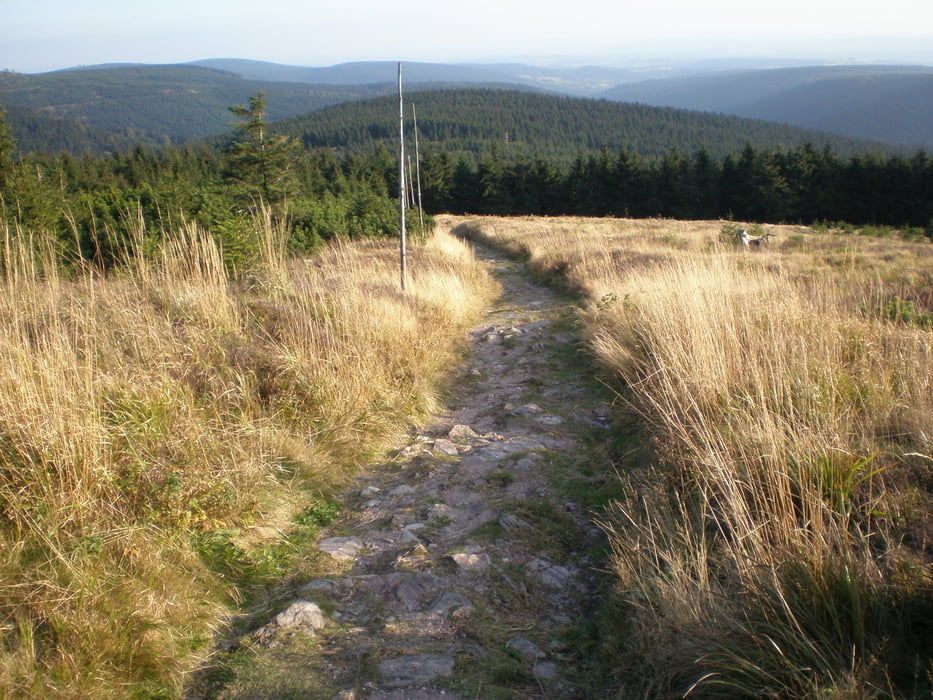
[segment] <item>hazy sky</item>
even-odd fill
[[[928,0],[886,0],[882,3],[859,0],[785,0],[761,3],[741,0],[473,0],[466,2],[440,0],[95,0],[0,0],[0,68],[29,73],[108,62],[174,63],[207,58],[234,57],[318,67],[355,60],[452,61],[484,61],[557,57],[600,58],[606,64],[614,56],[640,55],[650,59],[684,54],[722,56],[748,55],[818,57],[933,62],[933,3]]]

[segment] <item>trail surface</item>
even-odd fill
[[[580,349],[573,301],[531,280],[523,264],[487,250],[479,250],[504,290],[471,335],[471,348],[449,389],[446,409],[411,437],[410,444],[364,472],[345,497],[340,516],[322,535],[316,545],[331,568],[329,575],[304,584],[281,606],[282,612],[243,641],[255,656],[252,672],[237,674],[216,698],[313,698],[426,700],[438,698],[599,698],[589,627],[597,603],[603,541],[586,503],[601,486],[600,445],[607,441],[609,408]]]

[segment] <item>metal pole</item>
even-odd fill
[[[406,290],[407,265],[405,220],[406,198],[404,132],[404,119],[402,89],[402,65],[399,61],[398,68],[399,126],[400,145],[399,150],[399,220],[400,242],[400,269],[401,289]]]
[[[422,196],[420,172],[420,158],[418,132],[416,112],[414,103],[412,105],[413,121],[413,125],[415,137],[415,165],[417,188],[417,204],[419,211],[419,219],[422,236],[424,234],[424,220],[422,202]]]

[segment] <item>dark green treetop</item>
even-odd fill
[[[248,106],[233,106],[228,109],[241,120],[236,123],[240,138],[229,146],[225,154],[225,173],[228,180],[242,188],[244,197],[253,205],[263,202],[278,207],[297,191],[296,166],[301,150],[299,145],[287,136],[268,136],[265,119],[266,109],[265,94],[259,90],[249,101]]]

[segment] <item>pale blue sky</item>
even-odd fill
[[[354,60],[471,61],[568,57],[609,63],[613,57],[638,55],[652,59],[688,54],[718,57],[748,55],[911,61],[933,64],[933,3],[926,0],[887,0],[882,4],[851,0],[783,0],[767,3],[732,0],[476,0],[461,2],[429,0],[219,0],[0,0],[0,69],[32,72],[109,62],[173,63],[207,58],[234,57],[319,67]]]

